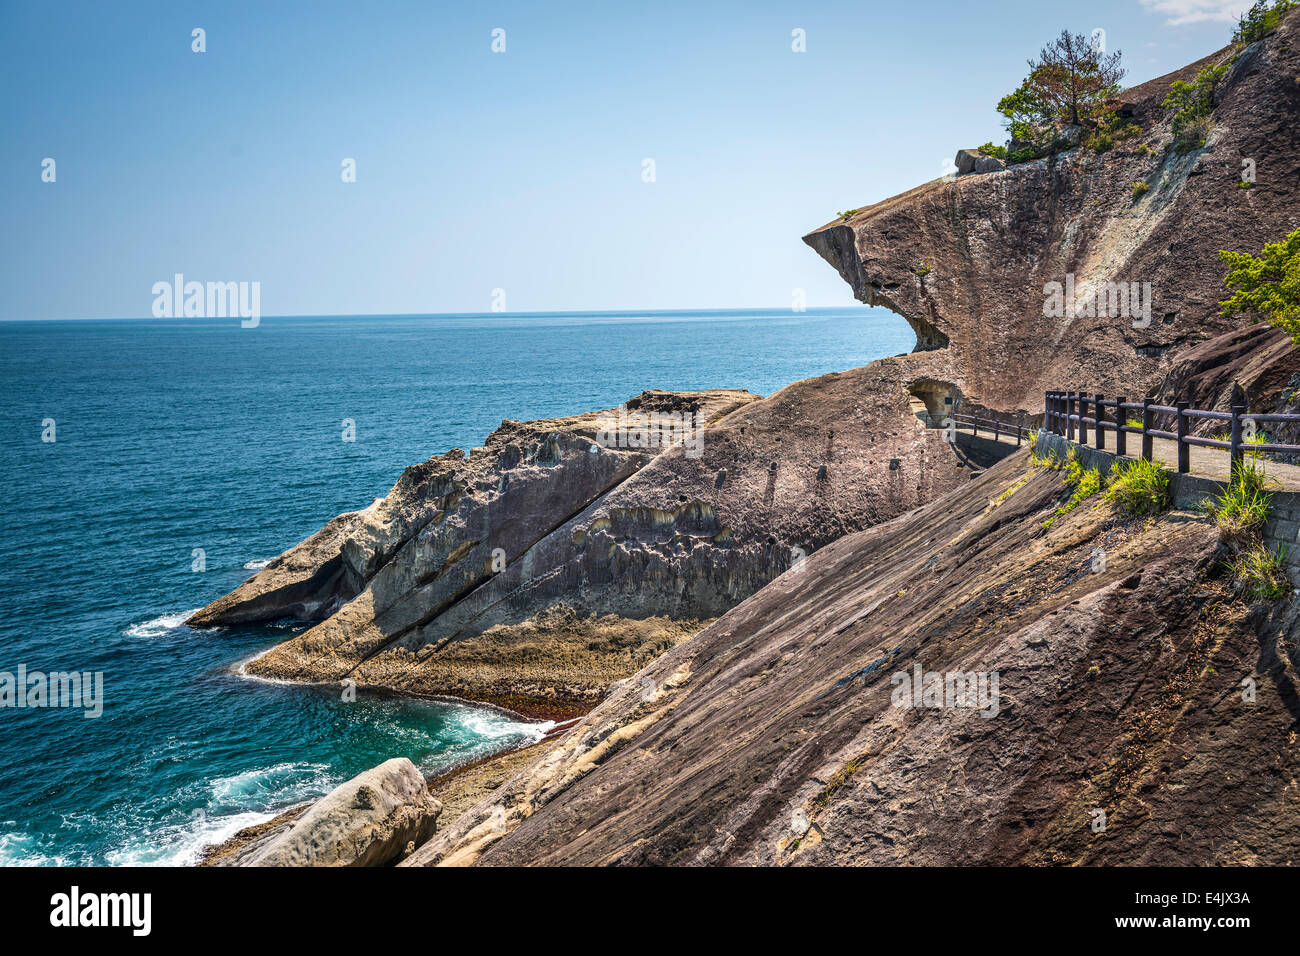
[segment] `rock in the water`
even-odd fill
[[[275,830],[237,852],[214,861],[214,865],[263,866],[381,866],[394,862],[412,845],[417,848],[433,835],[442,805],[429,793],[424,777],[407,758],[394,758],[345,782],[296,818],[289,827]]]

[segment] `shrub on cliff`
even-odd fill
[[[1014,162],[1040,155],[1065,145],[1059,131],[1063,127],[1095,126],[1113,115],[1108,103],[1118,94],[1125,71],[1120,66],[1121,53],[1104,54],[1088,36],[1063,31],[1057,39],[1043,48],[1038,59],[1029,61],[1030,72],[1019,88],[1001,99],[997,107],[1011,136],[1011,145],[1006,159]]]
[[[1207,66],[1200,70],[1193,82],[1174,81],[1162,105],[1168,111],[1173,111],[1172,128],[1179,146],[1183,151],[1203,145],[1211,129],[1210,116],[1213,108],[1215,93],[1228,68],[1227,63],[1214,66]]]
[[[1254,42],[1275,31],[1286,13],[1300,5],[1300,0],[1275,0],[1271,5],[1265,0],[1256,0],[1253,6],[1243,15],[1239,17],[1238,25],[1233,37],[1234,42],[1244,45]]]
[[[1231,267],[1224,280],[1225,287],[1235,290],[1230,298],[1220,303],[1224,315],[1249,312],[1261,315],[1273,326],[1287,332],[1294,344],[1300,345],[1300,229],[1296,229],[1281,242],[1265,244],[1260,256],[1232,251],[1219,251],[1220,259]]]

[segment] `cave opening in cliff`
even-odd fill
[[[953,383],[925,378],[912,381],[908,387],[910,398],[909,403],[912,411],[927,427],[936,428],[943,427],[948,417],[955,411],[962,401],[961,389]]]

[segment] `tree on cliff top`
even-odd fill
[[[1280,242],[1266,244],[1260,256],[1229,251],[1219,251],[1220,259],[1231,267],[1224,280],[1225,286],[1235,290],[1232,296],[1220,304],[1225,315],[1248,311],[1263,315],[1271,325],[1287,332],[1293,343],[1300,345],[1300,228]]]
[[[1273,32],[1279,27],[1284,16],[1300,4],[1297,0],[1274,0],[1271,4],[1266,0],[1256,0],[1252,7],[1244,14],[1239,17],[1238,24],[1233,38],[1234,42],[1244,45],[1254,42]]]
[[[1054,139],[1058,126],[1076,126],[1095,122],[1108,111],[1107,103],[1118,95],[1125,70],[1120,66],[1121,52],[1106,54],[1089,36],[1062,31],[1059,37],[1041,50],[1038,60],[1029,60],[1030,73],[1018,89],[1001,100],[997,108],[1007,119],[1007,126],[1013,141],[1042,147]]]

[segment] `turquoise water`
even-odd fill
[[[539,737],[547,726],[468,704],[404,700],[366,692],[347,704],[335,688],[280,685],[236,676],[236,665],[302,628],[299,624],[199,632],[180,626],[187,614],[237,585],[258,565],[305,537],[338,513],[364,506],[390,488],[403,467],[449,449],[477,446],[503,418],[540,418],[614,406],[647,388],[737,387],[768,394],[789,382],[910,350],[915,338],[901,320],[881,309],[625,314],[271,318],[246,331],[236,321],[170,320],[0,323],[0,477],[8,494],[0,540],[0,670],[103,672],[104,712],[95,720],[74,709],[0,709],[0,864],[178,864],[192,861],[197,850],[393,756],[407,756],[428,773]],[[342,442],[343,419],[355,421],[356,442]],[[205,552],[206,570],[193,572],[194,549]],[[41,441],[46,419],[54,419],[54,443]]]

